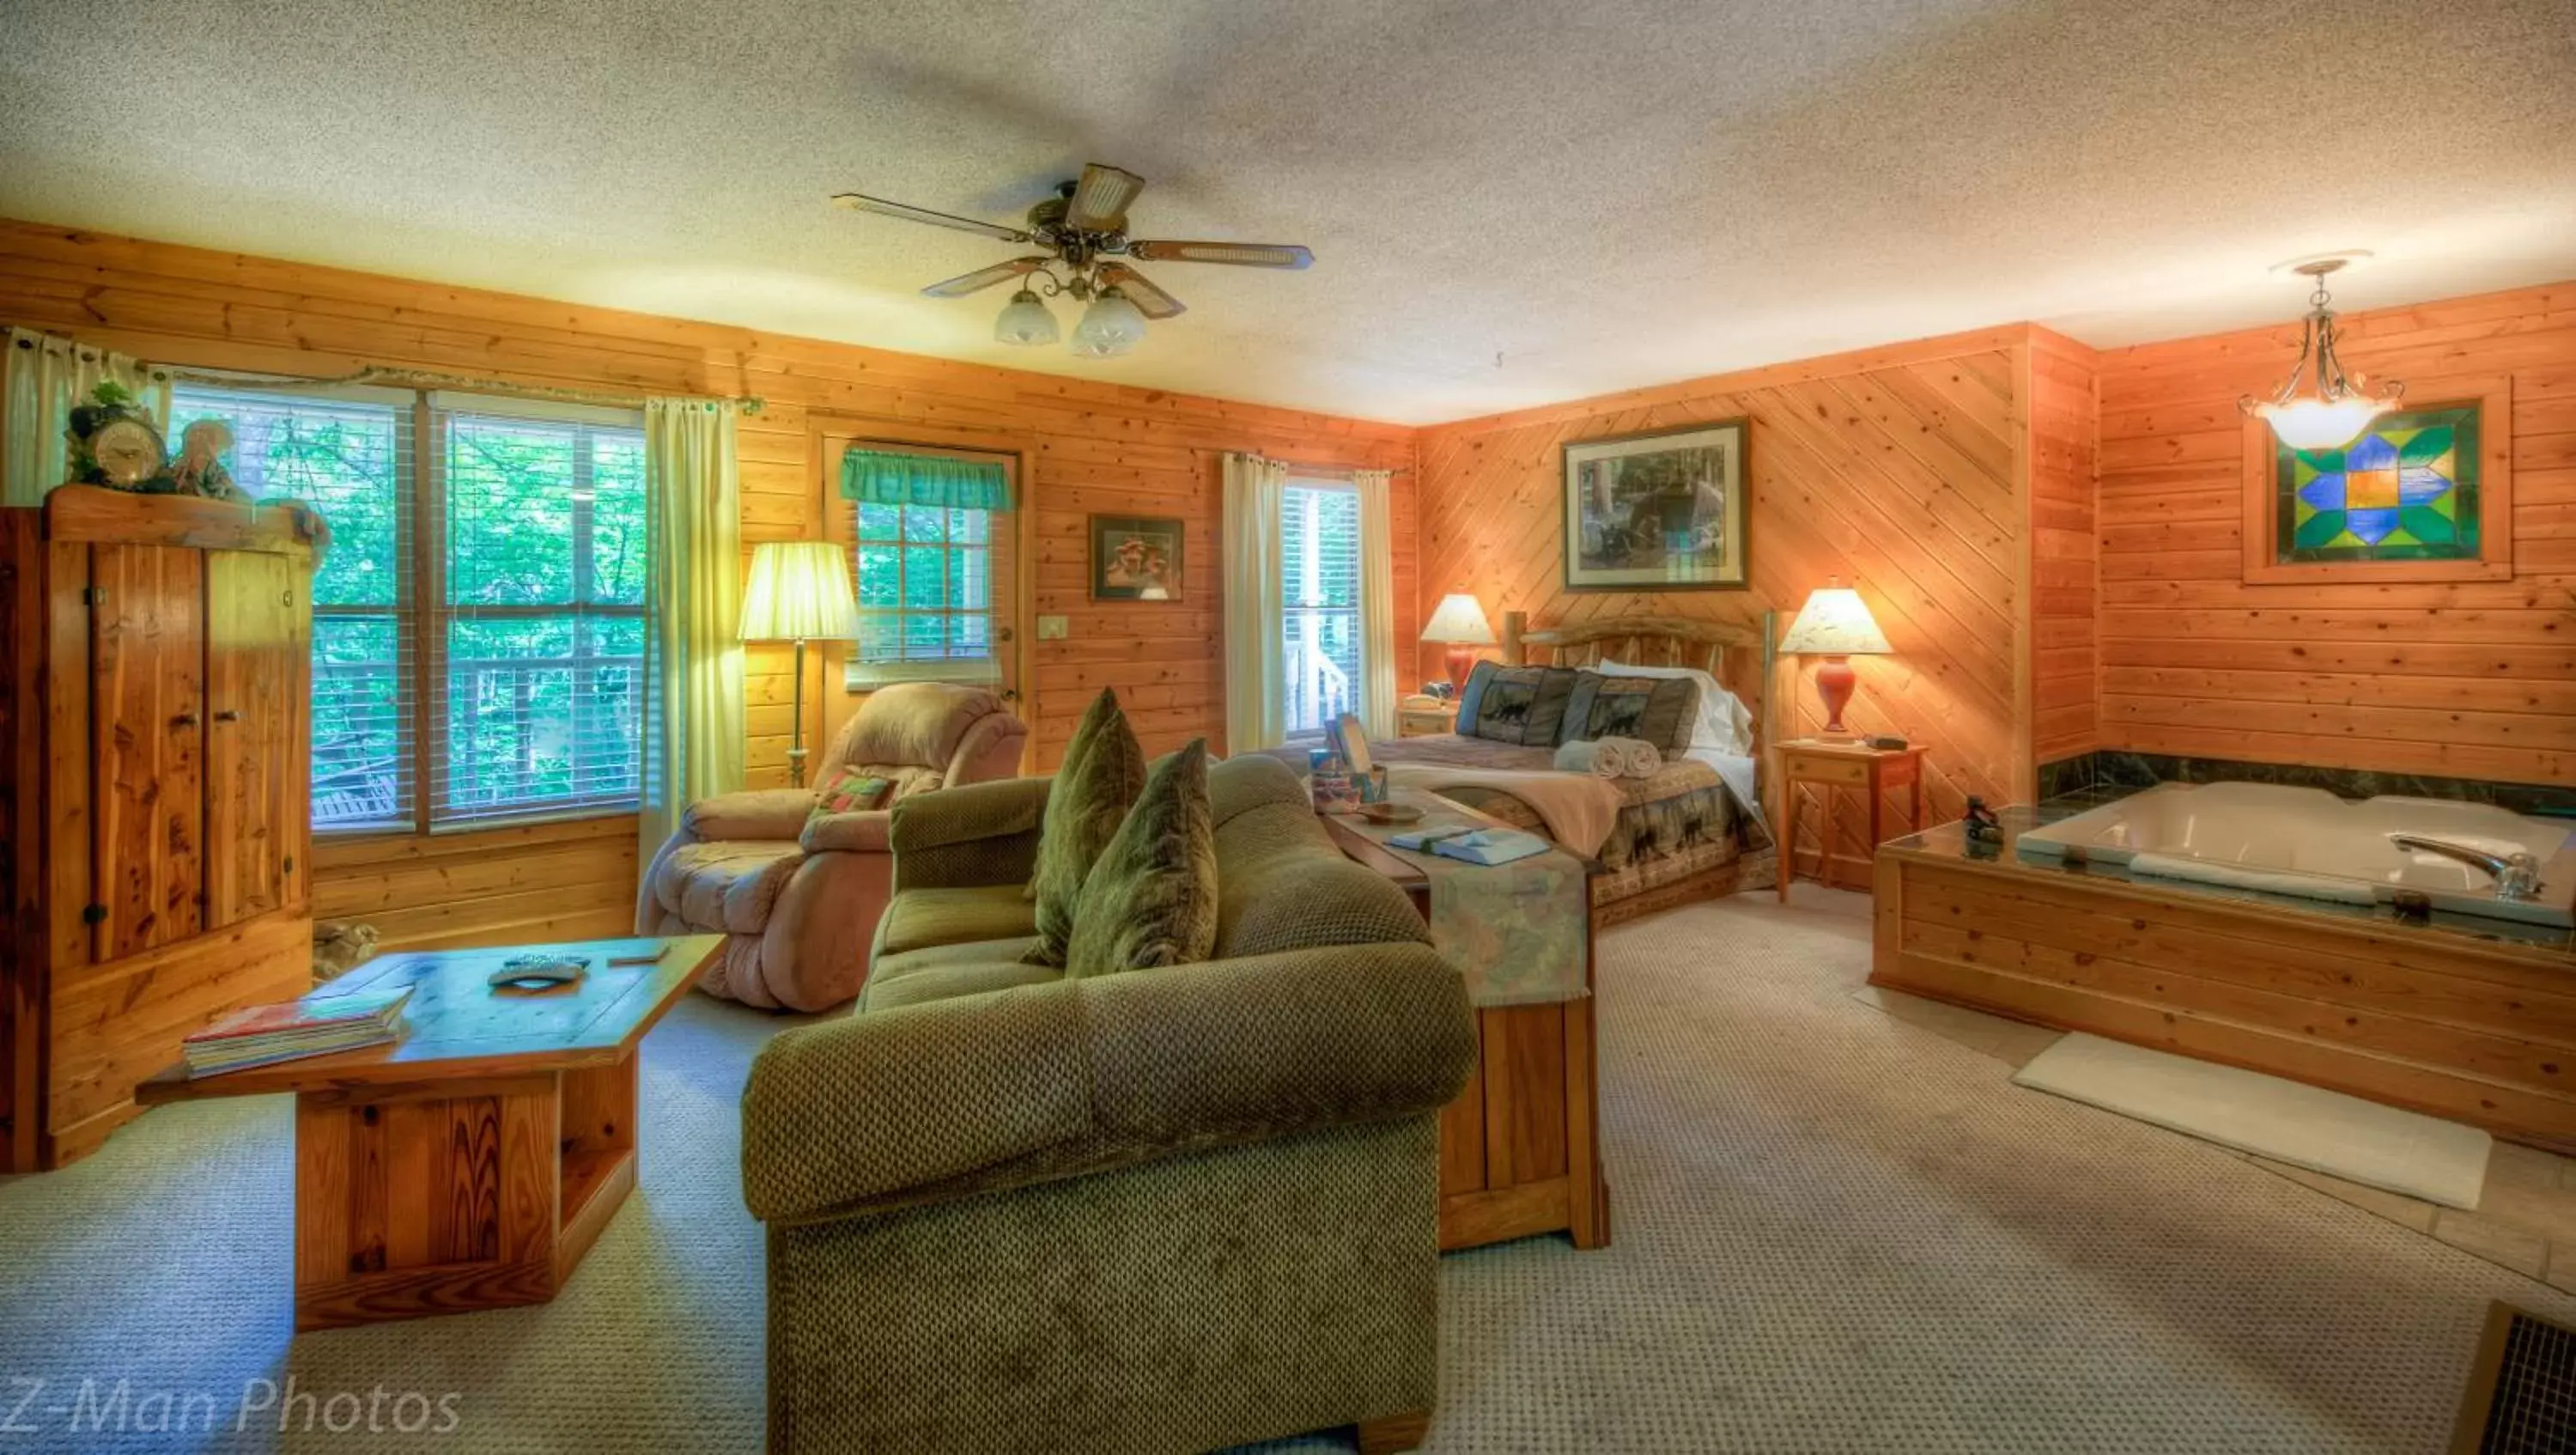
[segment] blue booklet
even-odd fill
[[[1390,836],[1387,842],[1391,847],[1435,854],[1483,866],[1497,865],[1542,853],[1552,847],[1550,841],[1533,834],[1510,828],[1463,829],[1452,827]]]

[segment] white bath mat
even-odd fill
[[[2493,1141],[2486,1132],[2281,1078],[2074,1032],[2043,1051],[2012,1078],[2016,1084],[2093,1105],[2212,1142],[2364,1185],[2464,1210],[2477,1208]]]

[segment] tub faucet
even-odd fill
[[[2450,858],[2484,870],[2495,877],[2495,897],[2505,900],[2527,900],[2536,897],[2539,887],[2540,862],[2533,854],[2520,851],[2502,855],[2460,843],[2403,832],[2389,832],[2386,837],[2396,848],[2419,850]]]

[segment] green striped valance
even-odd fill
[[[1013,508],[1006,472],[999,463],[879,451],[852,446],[843,455],[841,494],[860,503],[1005,511]]]

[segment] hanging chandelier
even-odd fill
[[[2281,443],[2299,450],[2332,449],[2351,442],[2378,416],[2396,407],[2404,385],[2387,380],[2374,389],[2361,373],[2345,371],[2336,353],[2338,333],[2325,279],[2363,253],[2340,253],[2287,264],[2289,270],[2314,279],[2299,357],[2280,387],[2265,399],[2247,395],[2239,401],[2242,412],[2264,420]]]

